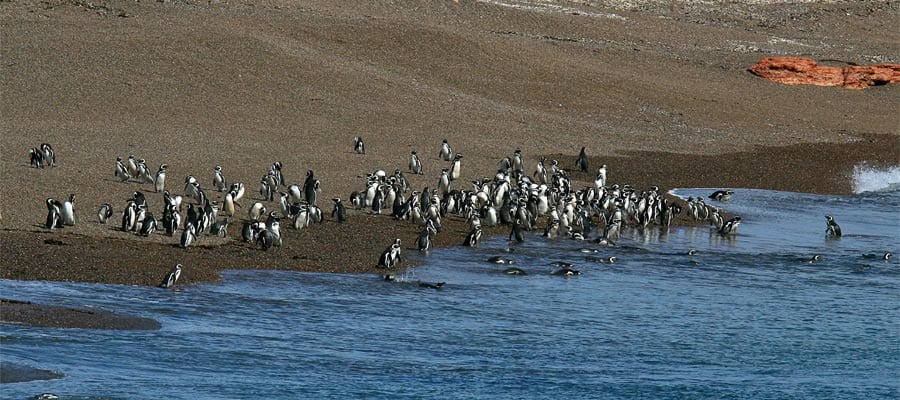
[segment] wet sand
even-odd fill
[[[227,240],[202,236],[195,247],[177,248],[178,239],[159,234],[144,238],[116,229],[125,202],[136,189],[146,193],[150,210],[160,217],[163,197],[148,184],[120,182],[113,176],[115,157],[145,158],[152,172],[163,162],[169,165],[167,189],[180,194],[185,176],[194,174],[213,199],[223,196],[211,189],[213,167],[221,165],[229,182],[244,182],[248,194],[235,218],[246,218],[246,207],[259,199],[257,182],[275,160],[283,163],[287,182],[301,184],[306,170],[313,170],[323,185],[318,201],[327,215],[333,198],[364,190],[365,175],[375,169],[403,170],[416,190],[436,187],[440,169],[449,166],[436,157],[442,138],[464,155],[462,177],[454,189],[469,189],[467,182],[494,174],[499,160],[521,147],[529,173],[542,155],[571,170],[574,188],[592,184],[593,174],[573,171],[579,147],[586,145],[592,167],[608,164],[610,183],[662,187],[758,188],[849,195],[854,165],[881,167],[900,164],[900,88],[890,85],[861,90],[780,85],[757,78],[745,70],[760,58],[772,55],[801,55],[835,65],[900,61],[896,28],[899,2],[859,2],[724,5],[712,11],[685,2],[661,5],[651,2],[556,3],[557,8],[523,3],[429,1],[403,5],[331,2],[196,3],[189,1],[139,3],[120,1],[86,3],[26,1],[0,4],[3,35],[17,40],[0,41],[3,62],[0,66],[0,169],[0,277],[7,279],[93,282],[155,286],[177,262],[186,266],[179,284],[216,281],[223,269],[279,269],[344,273],[381,273],[375,266],[379,253],[399,236],[408,253],[419,230],[414,224],[355,210],[346,225],[331,221],[299,231],[283,226],[284,246],[264,252],[240,241],[240,223],[232,223]],[[75,192],[77,225],[51,231],[43,228],[46,197],[62,198]],[[53,144],[60,165],[42,169],[28,166],[28,149],[44,142]],[[462,244],[466,229],[461,218],[451,217],[436,242],[443,247]],[[414,150],[423,158],[425,175],[407,173],[408,153]],[[116,211],[109,226],[96,222],[97,207],[108,201]],[[365,138],[367,154],[352,153],[351,137]]]

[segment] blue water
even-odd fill
[[[729,203],[709,203],[743,217],[737,236],[725,238],[704,227],[624,232],[616,249],[567,239],[545,240],[536,234],[507,254],[510,243],[501,237],[487,239],[479,249],[454,248],[432,251],[413,272],[410,283],[388,283],[372,275],[343,275],[264,271],[226,271],[220,283],[183,286],[176,290],[96,284],[0,281],[2,296],[35,302],[102,308],[160,320],[160,331],[117,331],[46,329],[2,324],[1,360],[64,373],[61,379],[0,385],[0,398],[21,399],[49,391],[67,398],[191,399],[198,398],[597,398],[712,399],[741,398],[897,399],[900,393],[900,256],[883,262],[882,253],[900,251],[900,191],[844,196],[825,196],[756,190],[739,190]],[[492,255],[506,255],[530,275],[517,277],[499,273],[504,268],[484,261]],[[584,275],[567,278],[551,275],[553,261],[572,262]],[[825,240],[825,214],[833,215],[843,228],[843,239]],[[419,287],[415,281],[448,282],[441,291]],[[710,194],[711,189],[677,190],[684,197]],[[614,265],[597,261],[613,254],[619,259]],[[822,260],[811,264],[802,260],[820,253]]]

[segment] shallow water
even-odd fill
[[[112,331],[47,329],[3,325],[0,348],[3,361],[63,372],[61,379],[0,385],[0,397],[18,399],[49,391],[70,398],[614,398],[815,398],[819,399],[896,398],[900,387],[900,335],[900,264],[897,257],[884,262],[879,256],[900,244],[900,192],[879,192],[850,196],[827,196],[743,189],[728,203],[709,202],[744,218],[736,237],[723,237],[704,227],[626,231],[616,248],[565,239],[545,240],[536,233],[521,245],[511,245],[502,237],[489,238],[478,249],[454,248],[432,251],[411,274],[409,283],[389,283],[371,275],[340,275],[266,271],[227,271],[221,283],[184,286],[177,290],[94,284],[0,281],[3,297],[73,306],[99,307],[160,320],[161,331]],[[485,262],[491,255],[506,255],[530,275],[508,276],[499,272],[505,267]],[[834,215],[846,235],[838,240],[826,240],[824,214]],[[583,275],[566,278],[552,275],[554,261],[572,262]],[[440,291],[417,286],[415,281],[448,282]],[[712,189],[676,190],[680,196],[706,196]],[[823,260],[810,264],[803,260],[820,253]],[[609,255],[619,258],[615,264],[598,262]]]

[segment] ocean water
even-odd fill
[[[626,230],[616,247],[600,247],[591,241],[545,240],[536,233],[521,244],[511,244],[502,237],[490,237],[477,250],[459,247],[433,251],[401,282],[385,282],[375,275],[340,275],[268,271],[226,271],[220,283],[183,286],[176,290],[97,284],[0,281],[2,297],[72,306],[101,308],[157,319],[163,324],[160,331],[116,331],[51,329],[0,324],[0,356],[3,362],[62,372],[60,379],[0,385],[0,398],[21,400],[47,391],[69,399],[453,398],[652,399],[795,398],[836,399],[895,399],[900,397],[900,257],[882,260],[883,253],[900,251],[900,193],[895,186],[900,172],[859,170],[856,179],[864,192],[849,197],[738,189],[730,202],[712,204],[744,218],[737,235],[725,238],[706,227]],[[500,272],[505,266],[485,262],[492,255],[505,255],[530,275],[513,277]],[[845,235],[837,241],[825,239],[825,214],[834,215]],[[554,261],[573,263],[583,274],[569,278],[552,275]],[[708,195],[713,189],[681,189],[674,192],[683,197]],[[440,291],[418,286],[417,281],[447,282]],[[599,262],[616,255],[617,263]],[[817,253],[821,261],[805,261]]]

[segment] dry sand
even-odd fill
[[[155,285],[176,262],[186,265],[182,283],[217,280],[221,268],[268,268],[334,272],[374,272],[377,255],[398,236],[411,246],[416,226],[354,211],[348,224],[328,223],[298,232],[286,227],[284,247],[264,252],[235,240],[202,239],[197,247],[176,248],[177,239],[158,234],[144,239],[115,229],[123,206],[134,190],[146,192],[151,210],[159,216],[163,202],[151,185],[119,182],[113,175],[115,158],[132,154],[147,161],[152,170],[167,162],[169,189],[180,193],[185,175],[195,175],[212,196],[212,168],[221,165],[229,181],[243,182],[254,202],[260,178],[274,161],[282,161],[288,183],[301,183],[306,170],[313,169],[322,182],[321,205],[330,213],[330,198],[363,189],[365,175],[376,168],[405,170],[410,150],[421,154],[426,175],[407,175],[415,188],[435,187],[443,162],[436,157],[442,138],[464,155],[462,183],[492,175],[500,158],[521,147],[530,172],[541,155],[571,169],[580,146],[586,146],[592,165],[609,164],[611,182],[646,187],[746,187],[842,194],[849,193],[852,167],[862,161],[872,166],[900,165],[900,87],[885,86],[856,91],[837,88],[783,86],[753,76],[745,69],[766,55],[799,55],[836,65],[900,61],[897,1],[805,2],[699,5],[694,2],[545,2],[503,1],[341,2],[50,1],[0,2],[0,189],[0,277]],[[77,193],[78,225],[50,232],[43,228],[46,197],[62,198]],[[28,167],[28,149],[44,142],[53,144],[60,166],[42,169]],[[439,238],[442,246],[462,243],[465,227],[453,218]],[[96,209],[108,201],[116,211],[109,227],[96,222]],[[351,152],[351,137],[366,139],[367,155]],[[591,183],[591,174],[573,173],[576,188]],[[239,238],[239,224],[233,224],[229,235]]]

